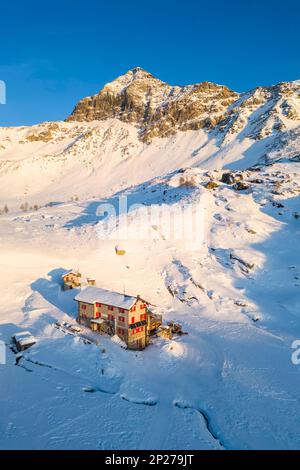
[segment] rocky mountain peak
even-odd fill
[[[149,141],[156,137],[167,137],[179,131],[195,130],[202,129],[209,131],[216,130],[219,142],[228,142],[238,134],[242,137],[252,138],[256,140],[262,139],[274,133],[282,132],[299,119],[299,104],[300,88],[299,81],[291,82],[284,82],[268,87],[258,87],[248,92],[240,94],[235,92],[227,87],[209,82],[202,82],[197,84],[182,86],[173,86],[160,80],[145,70],[139,67],[135,67],[106,85],[96,94],[79,101],[74,110],[66,120],[84,122],[114,118],[133,124],[138,128],[140,140]]]
[[[150,78],[154,78],[153,75],[144,69],[140,67],[137,66],[129,70],[127,73],[132,75],[134,79]]]
[[[238,98],[238,94],[226,87],[208,82],[203,82],[199,84],[183,86],[172,86],[156,78],[150,73],[139,67],[135,67],[113,81],[105,85],[101,91],[93,96],[85,98],[78,103],[67,121],[83,121],[104,120],[110,118],[117,118],[123,121],[133,123],[139,127],[141,139],[150,140],[155,137],[162,137],[170,135],[179,130],[197,129],[217,124],[218,118],[231,103]]]
[[[111,82],[107,83],[102,90],[113,92],[111,93],[118,93],[122,92],[124,88],[126,88],[132,84],[137,81],[155,81],[160,82],[154,76],[145,70],[140,67],[135,67],[124,74],[120,76]]]

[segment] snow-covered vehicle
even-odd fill
[[[36,343],[36,339],[35,338],[29,331],[24,331],[26,332],[20,332],[15,334],[12,338],[13,341],[18,351],[23,351],[34,345]]]

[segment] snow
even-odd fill
[[[36,343],[36,340],[29,331],[24,331],[26,332],[21,332],[17,333],[13,336],[13,340],[17,343],[18,347],[21,347],[30,346]]]
[[[35,343],[35,338],[32,336],[30,336],[25,338],[21,338],[18,340],[18,344],[19,342],[20,346],[23,346],[30,345]]]
[[[130,309],[135,302],[136,302],[137,298],[132,296],[122,294],[115,292],[109,291],[98,287],[90,286],[86,286],[80,293],[76,295],[75,300],[88,303],[93,304],[97,302],[107,305],[113,306],[126,309]]]
[[[201,131],[178,132],[175,136],[154,140],[149,146],[140,142],[135,126],[112,120],[99,123],[59,123],[58,137],[50,142],[19,143],[30,132],[28,128],[0,129],[1,142],[8,144],[0,155],[0,203],[9,205],[9,213],[0,215],[0,279],[2,303],[0,315],[0,339],[7,344],[7,365],[0,365],[0,449],[296,449],[300,447],[299,426],[300,369],[291,362],[291,343],[300,336],[300,256],[299,251],[300,219],[294,216],[300,209],[300,163],[288,158],[296,154],[297,140],[289,142],[287,150],[278,147],[271,166],[243,174],[247,181],[261,179],[263,183],[251,183],[250,191],[239,191],[220,182],[223,168],[245,169],[258,161],[273,142],[272,137],[258,141],[234,134],[221,146],[218,136]],[[127,351],[107,335],[55,327],[56,322],[75,324],[77,308],[74,296],[124,307],[123,291],[148,299],[165,321],[179,321],[187,334],[169,341],[156,337],[145,351]],[[173,237],[168,232],[169,210],[195,213],[200,206],[204,215],[201,237]],[[61,290],[61,277],[71,265],[94,277],[99,287],[65,291]],[[116,212],[107,237],[107,220],[97,213],[100,204],[112,204],[117,208],[119,195],[127,197],[129,205],[140,203],[129,215]],[[12,336],[20,330],[29,332],[39,341],[17,357],[9,348]],[[138,221],[145,207],[157,210],[160,216],[154,221],[143,216],[142,236],[136,238]],[[124,218],[133,237],[119,240],[118,225]],[[39,210],[20,211],[19,206],[25,200],[42,205]],[[213,191],[204,187],[211,178],[219,184]],[[127,252],[124,256],[116,256],[116,244]],[[136,296],[124,300],[128,309]],[[91,129],[93,136],[87,139],[81,136]],[[181,177],[194,184],[184,186]],[[276,195],[276,186],[280,181],[280,191]],[[180,227],[177,218],[173,226]]]
[[[19,340],[19,339],[23,339],[21,338],[31,336],[31,333],[28,331],[24,331],[26,332],[20,332],[15,334],[14,337]]]
[[[72,269],[73,270],[69,270],[62,275],[63,278],[71,274],[73,274],[77,275],[78,273],[77,271]]]
[[[111,340],[115,343],[122,347],[122,348],[127,349],[127,344],[122,340],[121,339],[118,335],[113,335],[115,336],[112,336]]]
[[[102,319],[95,319],[91,320],[91,323],[99,324],[99,325],[103,324],[104,320]]]

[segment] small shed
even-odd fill
[[[71,270],[66,273],[62,275],[63,284],[63,288],[64,290],[75,289],[81,286],[81,278],[82,276],[80,272],[73,270]]]
[[[25,331],[25,332],[16,333],[12,338],[12,339],[15,344],[18,351],[23,351],[34,345],[36,343],[36,339],[35,338],[29,331]]]
[[[122,256],[126,254],[126,251],[123,249],[121,249],[117,246],[115,246],[115,251],[118,256]]]

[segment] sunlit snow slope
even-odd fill
[[[140,69],[134,69],[94,97],[81,101],[67,122],[47,123],[32,127],[0,128],[0,210],[6,203],[9,209],[0,215],[0,277],[2,296],[0,315],[0,339],[6,343],[7,364],[0,366],[0,448],[85,449],[295,449],[300,447],[299,420],[300,367],[292,363],[292,342],[300,336],[300,253],[298,248],[300,231],[299,87],[297,82],[257,89],[241,95],[210,85],[183,87],[169,87]],[[134,295],[141,294],[166,321],[179,321],[188,334],[169,341],[155,337],[145,351],[125,351],[107,336],[89,335],[94,344],[86,344],[81,336],[68,334],[54,326],[57,320],[76,323],[75,291],[61,291],[61,274],[71,268],[79,268],[85,276],[95,277],[98,286]],[[37,344],[18,357],[9,348],[13,333],[26,330],[37,336]],[[181,215],[193,221],[198,213],[201,222],[196,231],[179,232]],[[120,195],[132,209],[129,214],[119,214]],[[104,203],[115,207],[115,214],[105,217],[100,210]],[[205,94],[215,100],[212,107],[205,108]],[[124,256],[116,256],[115,244],[127,251]],[[229,170],[234,181],[228,184],[222,175]],[[128,232],[117,232],[126,221]]]

